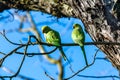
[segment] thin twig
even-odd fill
[[[120,79],[120,77],[115,75],[103,76],[93,76],[81,75],[76,75],[80,77],[91,78],[115,78]]]
[[[10,76],[0,76],[0,78],[8,78],[12,79],[12,78],[17,76],[19,73],[21,69],[25,59],[26,55],[25,55],[27,52],[29,41],[28,42],[25,48],[24,55],[22,59],[22,61],[17,71],[14,75]]]
[[[52,80],[56,80],[54,79],[49,75],[48,76],[47,72],[45,72],[45,75]]]
[[[22,44],[15,43],[11,41],[6,37],[5,30],[3,30],[3,33],[0,32],[1,35],[3,35],[6,40],[10,43],[14,45],[20,45]]]
[[[1,66],[6,58],[11,55],[19,49],[25,46],[26,45],[21,45],[19,46],[7,54],[2,58],[0,60],[0,66]]]
[[[14,74],[16,73],[4,66],[1,66],[2,69],[6,72],[10,74]],[[18,77],[25,80],[35,80],[35,79],[27,77],[23,75],[18,74],[17,77]]]
[[[17,76],[20,71],[21,67],[22,67],[25,57],[25,55],[24,55],[21,63],[17,72],[15,72],[17,73],[11,76],[0,76],[0,78],[12,78]]]
[[[94,57],[94,59],[92,63],[87,66],[86,66],[78,71],[74,73],[74,74],[69,77],[64,79],[65,80],[71,79],[71,78],[75,76],[82,71],[86,69],[94,64],[96,59],[95,59],[98,51],[100,50],[98,49],[95,54]]]
[[[28,47],[29,41],[28,42],[26,46],[24,51],[24,55],[22,61],[16,74],[10,77],[13,78],[11,77],[16,77],[19,73],[21,69],[25,59]]]
[[[106,57],[102,58],[100,57],[96,57],[96,60],[104,60],[108,62],[110,62]]]
[[[51,54],[58,49],[56,48],[58,47],[55,48],[52,50],[48,52],[42,53],[34,53],[36,52],[31,53],[27,53],[25,54],[29,57],[37,55],[46,55]],[[17,51],[14,53],[23,55],[25,53],[21,52],[17,52]]]

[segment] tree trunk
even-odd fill
[[[40,11],[51,14],[58,17],[73,17],[78,18],[82,20],[85,26],[86,31],[87,31],[93,40],[93,41],[102,42],[119,42],[120,44],[120,0],[116,1],[118,0],[16,0],[1,0],[0,3],[0,10],[1,12],[7,9],[11,8],[15,8],[21,10],[35,10]],[[110,60],[114,67],[116,67],[119,71],[120,69],[120,45],[95,45],[98,47],[104,52],[109,60]]]

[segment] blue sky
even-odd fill
[[[53,17],[50,15],[39,12],[36,12],[32,11],[31,14],[32,15],[35,22],[36,26],[44,41],[45,41],[43,35],[41,31],[41,27],[45,25],[47,25],[51,27],[53,29],[59,32],[61,36],[62,43],[73,43],[72,39],[71,38],[72,26],[74,23],[78,23],[82,25],[82,26],[84,30],[84,27],[82,23],[79,19],[71,18],[62,18],[57,20],[57,18]],[[51,64],[42,56],[35,56],[33,57],[26,57],[24,64],[20,72],[20,74],[32,78],[36,80],[49,80],[49,78],[45,76],[44,71],[47,71],[48,74],[53,77],[57,80],[57,74],[59,73],[57,68],[55,65]],[[0,15],[5,16],[9,16],[9,18],[2,20],[0,20],[0,31],[1,33],[4,28],[8,33],[5,35],[12,41],[18,43],[20,43],[20,39],[23,42],[27,42],[27,39],[29,35],[32,35],[32,33],[21,33],[15,30],[19,27],[20,20],[15,15],[14,18],[6,11],[2,12],[4,13],[0,13]],[[113,67],[111,63],[103,60],[96,60],[95,64],[83,71],[79,73],[79,75],[98,76],[119,75],[118,74],[117,70]],[[76,72],[85,66],[85,64],[83,56],[81,50],[79,46],[64,46],[63,48],[68,58],[71,62],[73,70]],[[22,57],[22,56],[17,54],[13,54],[6,59],[3,65],[4,66],[15,72],[16,72],[20,64]],[[7,54],[9,52],[13,49],[18,47],[9,43],[8,43],[2,35],[0,35],[0,52],[3,52]],[[86,45],[85,48],[87,56],[88,61],[90,64],[93,60],[94,55],[96,51],[98,48],[93,45]],[[112,80],[112,78],[99,78],[87,78],[75,76],[69,80]],[[73,74],[69,68],[70,65],[65,61],[63,59],[63,62],[65,73],[64,77],[66,78],[72,75]],[[28,50],[30,52],[39,52],[38,47],[36,46],[30,46]],[[60,54],[58,50],[51,54],[50,54],[52,57],[58,59]],[[88,42],[92,42],[92,41],[89,35],[85,32],[86,40],[84,41]],[[9,75],[9,74],[2,70],[4,69],[0,68],[0,76],[5,75]],[[26,21],[24,24],[24,28],[30,27],[30,23],[26,20]],[[97,55],[97,57],[105,57],[105,56],[100,50]],[[26,13],[22,11],[17,12],[21,15],[25,15]],[[44,47],[49,51],[54,48],[52,47]],[[16,78],[12,79],[15,80],[20,80],[22,79]],[[13,8],[12,10],[9,10],[10,12],[14,12]],[[4,55],[0,55],[0,58],[4,57],[2,56]],[[12,32],[10,32],[8,31],[12,30]],[[23,49],[22,49],[19,51],[23,51]],[[119,80],[117,79],[116,79],[114,80]]]

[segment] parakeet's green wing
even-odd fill
[[[55,31],[49,31],[46,35],[46,40],[47,42],[55,45],[56,46],[60,46],[60,43],[61,41],[59,33]]]
[[[83,33],[78,29],[74,29],[72,32],[72,38],[75,43],[80,43],[80,46],[84,46],[83,45],[85,39],[85,37],[84,33]]]
[[[62,47],[60,46],[61,44],[61,39],[59,33],[53,30],[51,31],[49,31],[46,35],[46,41],[49,43],[53,44],[58,47],[60,52],[64,59],[64,60],[68,60],[64,52],[63,51]]]

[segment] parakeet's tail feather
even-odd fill
[[[62,48],[63,47],[59,47],[59,50],[62,56],[65,61],[67,60],[69,63],[69,61]]]
[[[59,50],[62,56],[65,61],[67,60],[67,61],[71,66],[71,64],[64,52],[62,48],[63,47],[59,47]]]
[[[81,46],[81,48],[83,52],[84,57],[86,65],[88,66],[88,63],[86,55],[84,48],[84,46]]]
[[[65,61],[67,60],[67,58],[61,46],[60,48],[59,46],[59,50],[62,56]]]

